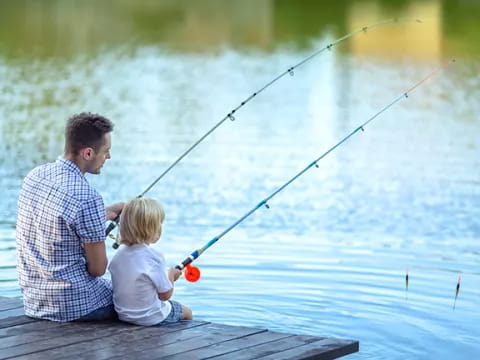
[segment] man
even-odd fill
[[[90,113],[80,113],[69,118],[65,130],[65,154],[55,162],[42,165],[32,170],[25,178],[19,197],[16,233],[17,249],[17,268],[20,286],[22,290],[26,316],[62,322],[77,320],[82,321],[107,319],[116,317],[113,307],[111,282],[100,277],[106,272],[107,262],[105,242],[105,227],[106,219],[112,220],[119,215],[123,207],[123,202],[105,208],[102,198],[93,187],[88,184],[84,173],[99,174],[106,160],[110,159],[111,135],[113,128],[111,121],[99,115]]]

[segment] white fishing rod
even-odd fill
[[[290,67],[279,75],[254,92],[233,109],[218,122],[202,136],[187,149],[169,166],[139,195],[136,197],[142,197],[152,188],[168,173],[184,158],[196,147],[228,119],[232,121],[236,119],[234,115],[241,108],[273,84],[288,74],[294,76],[294,70],[301,66],[313,58],[326,51],[331,49],[335,46],[352,37],[360,33],[367,33],[367,31],[383,25],[394,24],[401,22],[412,22],[421,23],[422,20],[410,18],[391,18],[366,25],[351,32],[335,40],[331,43],[320,49],[314,52],[296,64]],[[106,230],[107,237],[111,231],[117,226],[121,216],[117,216],[108,226]],[[114,241],[113,248],[118,248],[118,243]]]

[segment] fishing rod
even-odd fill
[[[370,29],[387,24],[396,23],[403,21],[411,21],[421,23],[422,21],[418,19],[408,18],[392,18],[376,22],[357,29],[341,37],[329,44],[313,53],[296,64],[290,67],[258,90],[253,93],[233,109],[187,149],[150,184],[141,194],[137,196],[138,198],[142,197],[153,187],[198,145],[228,119],[234,121],[235,119],[234,114],[241,108],[277,81],[279,80],[287,74],[294,75],[294,70],[318,55],[327,50],[331,50],[335,46],[355,35],[362,32],[365,33]],[[106,237],[117,226],[120,218],[120,214],[110,223],[106,229]],[[117,242],[114,242],[113,247],[115,250],[119,246]]]
[[[196,266],[189,265],[195,260],[204,252],[219,240],[226,234],[242,222],[260,208],[264,206],[268,209],[269,208],[268,201],[305,173],[308,170],[314,166],[318,168],[318,162],[344,143],[355,134],[360,131],[364,131],[364,128],[373,120],[396,103],[403,99],[407,98],[411,92],[437,73],[455,60],[452,60],[442,65],[433,71],[421,80],[416,83],[406,91],[392,101],[346,136],[336,144],[320,156],[313,161],[280,187],[260,202],[254,207],[230,226],[218,235],[213,238],[201,248],[194,251],[180,264],[175,266],[177,269],[181,270],[185,269],[185,276],[187,280],[192,282],[197,281],[200,277],[200,271]],[[407,273],[406,282],[408,287],[408,275]]]

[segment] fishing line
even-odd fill
[[[234,121],[235,119],[234,114],[241,108],[277,81],[279,80],[287,74],[294,75],[294,70],[318,55],[327,50],[331,50],[335,46],[355,35],[362,32],[365,33],[370,29],[390,23],[397,23],[403,21],[411,21],[421,23],[422,21],[418,19],[408,18],[391,18],[370,24],[357,29],[341,37],[324,47],[316,51],[295,65],[290,67],[258,90],[253,93],[232,110],[222,119],[217,123],[186,150],[169,166],[137,197],[142,197],[153,187],[198,145],[228,119]],[[118,215],[108,226],[106,230],[106,237],[117,226],[120,218]],[[120,245],[116,242],[112,246],[116,249]]]
[[[318,162],[344,143],[359,131],[364,131],[364,128],[372,121],[389,108],[399,101],[408,97],[411,92],[448,65],[456,60],[452,60],[445,63],[433,71],[406,91],[385,106],[366,121],[355,129],[336,144],[313,161],[289,180],[260,202],[254,207],[230,226],[218,235],[213,238],[201,248],[194,251],[180,264],[176,266],[177,269],[182,270],[186,267],[185,276],[188,281],[197,281],[200,276],[200,272],[198,268],[190,265],[193,261],[230,231],[260,208],[264,206],[269,209],[268,201],[305,173],[308,170],[314,166],[318,168]]]

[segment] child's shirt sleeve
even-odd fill
[[[148,275],[154,284],[158,293],[168,292],[173,286],[168,277],[166,270],[167,270],[166,263],[164,256],[159,252],[151,248],[151,263],[150,270]]]

